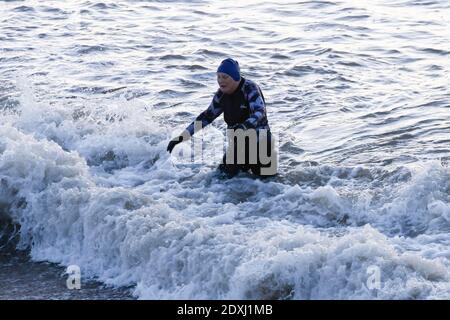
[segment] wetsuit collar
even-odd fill
[[[245,80],[242,76],[241,79],[237,88],[236,89],[231,95],[234,95],[241,90],[243,85],[245,81]]]

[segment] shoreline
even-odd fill
[[[75,289],[71,290],[67,288],[66,283],[67,278],[66,269],[53,263],[45,262],[37,262],[31,261],[27,251],[0,252],[0,300],[135,300],[131,293],[131,288],[115,288],[109,287],[98,281],[89,279],[89,280],[82,281],[80,290]]]

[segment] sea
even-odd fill
[[[86,1],[27,1],[0,1],[0,299],[262,299],[299,300],[450,299],[450,0],[305,1],[300,0]],[[227,180],[217,171],[226,143],[226,126],[222,115],[188,142],[177,145],[171,155],[165,150],[169,141],[180,134],[210,103],[217,89],[216,70],[221,61],[229,56],[239,62],[242,76],[258,84],[266,99],[267,116],[277,149],[278,175],[261,178],[245,172]]]

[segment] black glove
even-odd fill
[[[171,153],[174,147],[178,144],[182,142],[183,140],[181,136],[177,137],[170,141],[167,147],[167,151],[170,153]]]

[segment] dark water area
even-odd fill
[[[100,282],[92,280],[82,281],[80,289],[68,289],[66,282],[68,278],[65,267],[46,262],[37,262],[31,261],[28,252],[16,251],[15,252],[7,253],[0,252],[0,300],[128,300],[135,299],[128,289],[108,287],[104,284]]]

